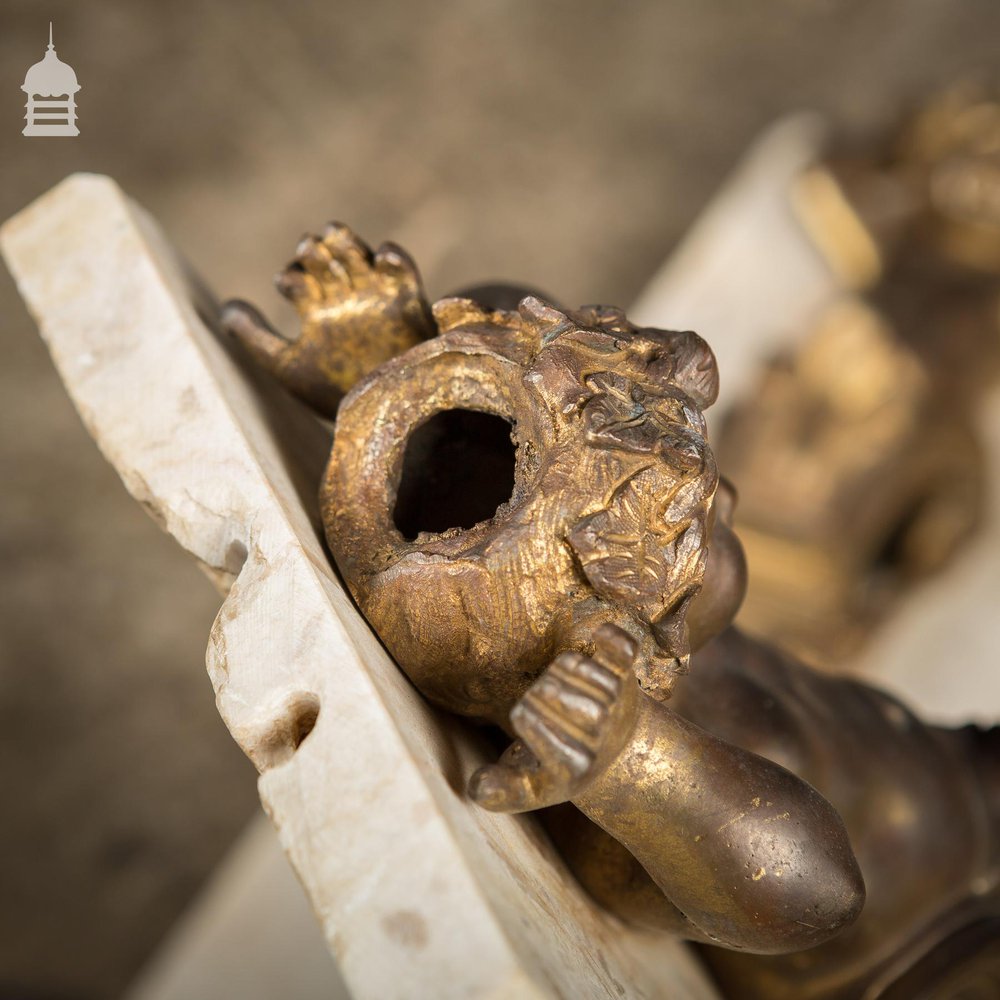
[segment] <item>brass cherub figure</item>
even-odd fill
[[[362,611],[419,691],[445,709],[502,726],[516,739],[500,760],[471,776],[469,794],[481,807],[514,813],[542,808],[570,866],[595,899],[624,919],[701,942],[719,980],[739,997],[902,996],[907,975],[926,983],[951,974],[940,949],[997,976],[999,771],[996,732],[935,730],[874,688],[820,675],[729,627],[747,583],[742,550],[729,526],[735,497],[717,472],[702,416],[718,392],[714,356],[697,334],[635,328],[616,308],[564,311],[529,295],[512,311],[464,298],[445,299],[428,308],[414,264],[397,246],[384,245],[375,255],[345,227],[331,224],[320,237],[306,239],[279,284],[303,317],[303,336],[289,343],[243,302],[227,305],[223,322],[258,361],[336,425],[333,452],[322,484],[321,511],[331,551]]]
[[[986,477],[979,409],[1000,380],[1000,100],[997,93],[968,82],[942,92],[870,148],[833,151],[826,162],[811,166],[792,185],[788,195],[804,232],[827,265],[840,293],[800,344],[769,361],[754,392],[729,411],[714,446],[720,462],[741,489],[737,529],[755,567],[740,621],[757,635],[774,638],[812,661],[838,667],[852,657],[911,586],[941,569],[974,537],[982,519]]]

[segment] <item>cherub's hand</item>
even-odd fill
[[[494,812],[524,812],[568,801],[583,792],[621,752],[634,728],[640,694],[632,667],[638,644],[621,629],[607,623],[595,632],[593,657],[567,651],[557,656],[511,711],[511,724],[518,738],[495,764],[480,768],[470,779],[469,793],[474,802]]]
[[[299,243],[294,261],[275,279],[279,291],[292,302],[302,321],[301,335],[293,342],[281,337],[255,308],[241,301],[228,302],[223,309],[222,325],[242,342],[254,359],[318,412],[332,419],[342,396],[372,368],[436,333],[415,265],[403,249],[386,242],[375,253],[346,226],[331,222],[319,237],[307,236]]]

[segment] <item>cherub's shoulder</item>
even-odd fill
[[[807,768],[815,721],[812,710],[820,699],[810,696],[810,685],[821,678],[794,658],[767,644],[754,639],[731,627],[715,638],[694,656],[690,674],[678,684],[670,706],[686,718],[719,737],[777,761],[798,774]]]
[[[696,684],[710,684],[735,681],[756,683],[766,686],[785,682],[791,674],[796,674],[808,668],[769,643],[754,638],[735,627],[728,627],[694,655],[692,666],[692,680],[697,679]]]

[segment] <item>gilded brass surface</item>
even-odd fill
[[[801,346],[768,364],[754,393],[729,414],[716,448],[721,464],[741,492],[737,529],[746,546],[753,571],[741,624],[819,663],[834,666],[850,659],[909,586],[945,566],[977,529],[983,503],[984,469],[975,429],[976,402],[1000,375],[1000,103],[980,90],[966,85],[936,98],[884,147],[861,156],[839,156],[805,173],[791,193],[798,217],[843,287],[844,299],[830,307]]]
[[[339,413],[334,448],[323,487],[322,512],[338,563],[370,621],[422,690],[443,707],[503,723],[524,689],[524,678],[533,677],[561,650],[587,647],[596,627],[614,621],[638,642],[637,672],[649,694],[664,698],[689,659],[686,612],[704,572],[706,521],[717,480],[700,409],[714,399],[717,389],[711,353],[697,335],[633,330],[618,310],[587,310],[568,315],[528,297],[517,312],[486,312],[468,300],[447,299],[434,305],[440,335],[380,368],[357,386]],[[516,449],[513,490],[488,520],[406,539],[398,529],[400,472],[412,433],[436,414],[457,410],[490,413],[509,422]]]
[[[343,306],[328,298],[321,353],[345,351],[354,367],[326,358],[316,373],[273,363],[298,349],[272,343],[263,357],[292,390],[314,401],[325,370],[341,373],[362,367],[351,333],[359,322],[369,333],[365,356],[389,358],[354,384],[338,408],[333,453],[322,484],[321,508],[331,552],[362,611],[418,689],[438,706],[503,727],[515,740],[499,760],[471,776],[468,796],[481,807],[508,812],[540,810],[567,862],[596,900],[626,920],[703,943],[706,960],[733,997],[886,996],[915,969],[940,967],[940,955],[980,955],[969,928],[991,927],[998,913],[996,837],[1000,815],[995,732],[936,730],[872,687],[819,674],[730,627],[747,582],[741,545],[730,528],[735,495],[716,470],[702,414],[718,391],[714,357],[696,334],[634,328],[619,310],[596,306],[566,312],[529,295],[516,310],[492,310],[470,299],[445,299],[433,307],[436,335],[401,352],[396,288],[379,304],[371,283],[330,282]],[[260,356],[262,339],[274,336],[248,306],[227,309],[227,327]],[[922,383],[917,370],[897,406],[900,428]],[[354,237],[346,245],[368,269],[378,262]],[[893,346],[875,336],[858,344],[894,359]],[[331,274],[344,266],[332,250]],[[352,317],[341,331],[332,316]]]
[[[292,303],[301,321],[301,333],[294,341],[286,341],[254,307],[242,302],[228,303],[223,320],[259,365],[273,374],[322,416],[332,419],[345,392],[375,366],[434,334],[434,327],[416,268],[407,253],[393,243],[383,243],[375,254],[341,223],[329,223],[319,236],[306,235],[297,247],[295,259],[275,279],[279,291]]]

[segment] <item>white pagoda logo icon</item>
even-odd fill
[[[58,59],[52,40],[52,25],[50,21],[47,52],[41,61],[31,66],[27,72],[21,89],[28,95],[26,107],[26,125],[21,134],[28,136],[75,136],[80,134],[76,124],[75,94],[81,89],[73,68]]]

